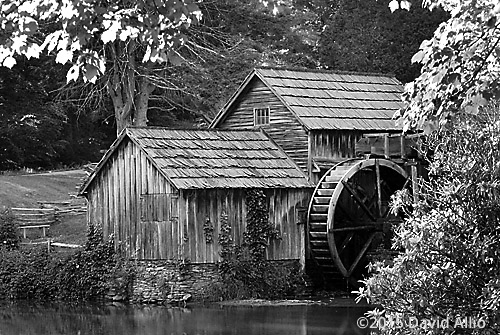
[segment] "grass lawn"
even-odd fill
[[[84,204],[85,200],[81,198],[73,198],[77,191],[77,187],[86,175],[83,170],[71,170],[69,171],[62,171],[33,174],[0,175],[0,210],[4,211],[9,208],[17,207],[38,208],[40,207],[39,201],[70,201],[76,204]],[[86,213],[79,213],[77,214],[64,214],[60,216],[60,222],[51,226],[48,232],[48,236],[57,242],[80,244],[85,243],[86,229]],[[36,239],[36,232],[30,232],[31,239]]]

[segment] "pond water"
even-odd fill
[[[104,305],[35,304],[23,302],[0,302],[0,335],[7,335],[98,335],[161,335],[203,335],[218,334],[301,335],[309,334],[320,335],[326,334],[345,335],[370,335],[370,330],[358,328],[355,321],[369,309],[360,307],[340,307],[312,305],[308,306],[260,306],[256,307],[240,306],[197,306],[185,308],[152,306]]]

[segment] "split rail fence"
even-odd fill
[[[75,197],[76,198],[69,201],[38,201],[40,208],[20,208],[22,207],[11,208],[14,222],[18,227],[24,240],[28,237],[28,231],[37,230],[41,231],[41,236],[45,238],[50,227],[58,222],[62,215],[76,215],[86,213],[86,207],[85,203]],[[47,243],[49,250],[51,247],[72,248],[80,247],[78,245],[61,243],[55,242],[50,239],[43,242],[38,242],[22,243],[27,245],[42,244]]]

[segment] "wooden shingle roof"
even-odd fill
[[[396,111],[403,107],[401,96],[403,85],[395,77],[379,74],[367,74],[347,73],[313,70],[296,70],[272,68],[256,68],[235,95],[223,109],[212,123],[212,127],[222,120],[231,107],[231,103],[235,101],[248,83],[257,76],[284,104],[308,130],[327,129],[377,131],[394,131],[401,130],[392,118]]]
[[[189,130],[173,130],[165,128],[143,127],[145,128],[126,128],[117,141],[121,141],[126,137],[140,147],[160,172],[178,189],[233,188],[296,188],[311,187],[305,175],[295,163],[273,142],[263,132],[251,131]],[[111,147],[118,147],[118,143]],[[100,166],[106,163],[101,161]]]

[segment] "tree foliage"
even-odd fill
[[[416,53],[422,40],[430,38],[435,30],[448,16],[444,11],[436,9],[433,13],[421,7],[421,1],[414,1],[411,10],[397,10],[392,13],[387,1],[344,0],[330,1],[316,1],[317,10],[321,15],[321,33],[317,48],[319,61],[323,66],[336,70],[364,72],[393,73],[398,79],[404,83],[410,82],[418,76],[420,69],[419,65],[411,63],[411,56]]]
[[[56,53],[56,62],[63,64],[71,63],[72,67],[67,74],[68,80],[76,80],[81,74],[86,81],[95,81],[98,75],[106,72],[106,61],[113,56],[113,43],[124,42],[121,46],[128,48],[135,42],[142,44],[142,62],[166,62],[177,58],[174,48],[186,42],[183,31],[200,18],[199,8],[191,1],[166,0],[120,1],[107,2],[98,0],[74,1],[33,0],[27,1],[2,1],[1,8],[0,24],[3,30],[1,42],[0,62],[5,66],[12,67],[16,62],[14,55],[38,58],[43,51]],[[53,21],[57,26],[55,30],[43,37],[42,26]]]
[[[428,0],[424,3],[431,9],[440,6],[449,12],[451,16],[449,20],[440,25],[431,39],[422,42],[419,50],[412,58],[412,62],[422,64],[421,74],[415,81],[406,85],[403,97],[407,105],[400,113],[405,129],[416,128],[424,128],[429,131],[444,123],[458,113],[465,111],[475,115],[481,107],[500,97],[499,81],[500,69],[500,22],[498,18],[500,14],[500,4],[495,0],[468,0],[464,1],[452,0]]]
[[[84,81],[95,83],[100,75],[108,74],[103,80],[112,100],[119,131],[129,124],[145,125],[147,121],[146,113],[149,96],[156,85],[153,79],[155,65],[170,62],[176,64],[180,62],[180,56],[176,49],[188,42],[184,31],[200,19],[201,13],[197,5],[190,0],[148,0],[134,1],[68,0],[64,1],[46,0],[10,0],[1,2],[0,11],[0,64],[10,68],[16,64],[16,55],[38,58],[42,52],[54,53],[56,63],[72,64],[67,73],[67,81],[77,80],[80,76]]]
[[[449,334],[459,318],[469,317],[475,320],[484,320],[486,328],[480,329],[461,329],[455,328],[460,333],[495,334],[500,331],[498,312],[500,308],[500,120],[497,107],[487,113],[472,116],[465,114],[456,115],[449,128],[443,128],[428,138],[428,145],[435,150],[429,169],[430,181],[421,183],[418,202],[414,204],[413,199],[403,192],[394,201],[398,208],[407,210],[407,219],[395,229],[395,237],[393,247],[401,252],[393,261],[374,264],[374,273],[366,282],[366,288],[361,290],[361,297],[367,297],[371,302],[383,305],[386,320],[401,320],[399,324],[387,324],[386,334],[408,334],[413,331],[429,334]],[[419,320],[449,320],[449,330],[436,327],[410,329],[408,322],[412,318]]]
[[[221,248],[220,255],[219,270],[221,277],[221,283],[214,284],[208,291],[207,298],[211,300],[257,298],[274,299],[283,298],[293,292],[303,282],[301,269],[297,262],[275,262],[266,260],[267,249],[272,239],[280,239],[279,233],[269,221],[268,200],[262,190],[254,189],[247,191],[245,199],[247,214],[246,228],[243,234],[243,244],[235,244],[232,237],[231,223],[225,211],[220,217],[220,232],[218,238],[218,242]]]
[[[3,121],[0,125],[0,170],[18,169],[24,167],[35,168],[55,168],[63,166],[70,166],[96,160],[99,156],[99,150],[109,145],[113,141],[106,136],[107,128],[113,129],[103,123],[103,117],[96,113],[83,113],[74,100],[63,102],[57,99],[54,90],[59,88],[61,73],[61,67],[47,65],[49,61],[44,58],[39,59],[21,60],[15,68],[9,69],[0,66],[0,115]]]

